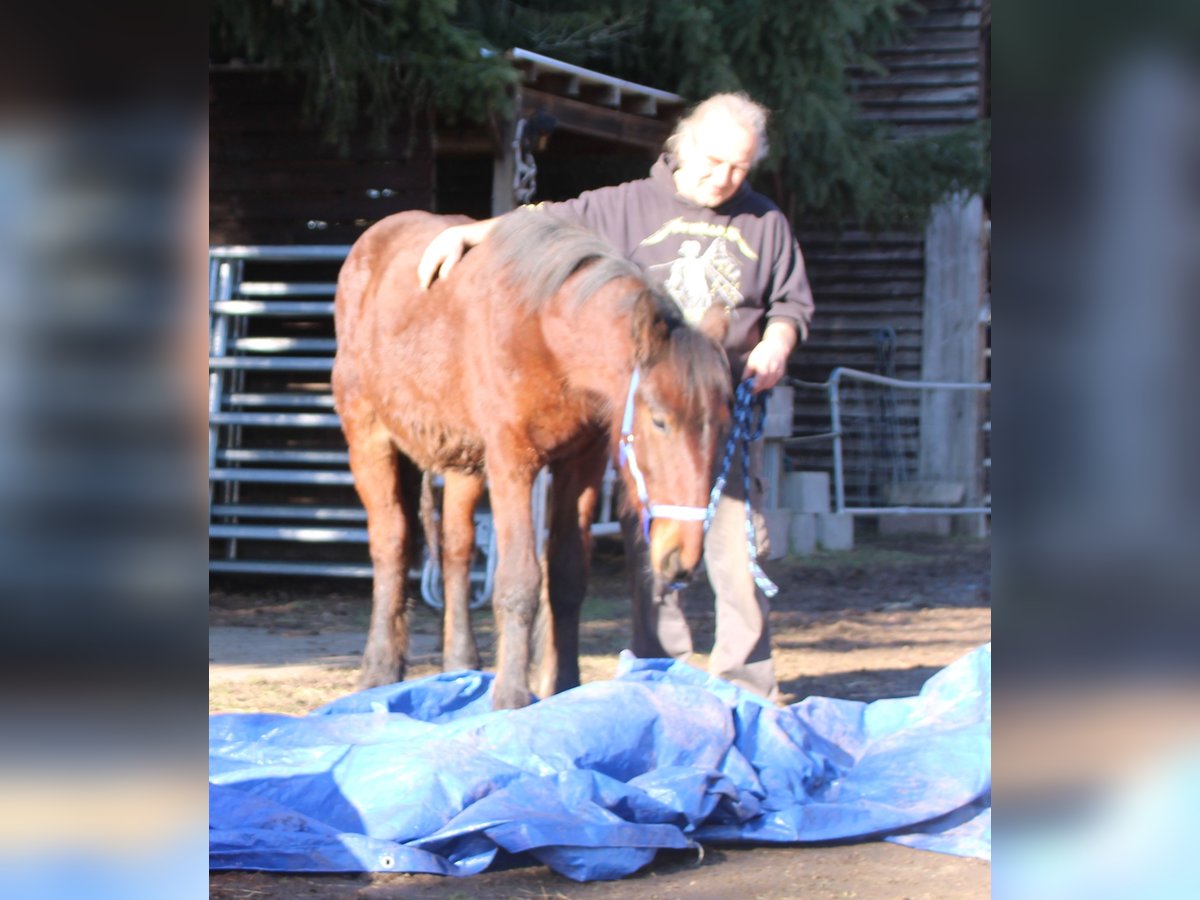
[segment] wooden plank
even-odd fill
[[[920,281],[914,281],[904,282],[891,280],[886,282],[870,284],[861,282],[840,281],[836,284],[830,284],[822,286],[822,292],[828,295],[849,296],[919,296],[922,288]]]
[[[279,163],[256,160],[235,163],[227,160],[213,162],[210,168],[210,180],[216,190],[233,193],[307,190],[317,188],[324,193],[355,193],[368,198],[368,191],[390,191],[392,197],[403,191],[425,191],[432,172],[432,166],[414,166],[394,165],[387,162],[333,163],[326,161],[292,161]],[[379,199],[387,200],[388,196],[381,194]]]
[[[412,190],[402,191],[391,197],[374,200],[357,193],[331,193],[323,191],[310,191],[298,196],[296,192],[283,191],[261,192],[245,191],[237,192],[213,191],[210,195],[210,212],[217,214],[237,214],[250,218],[303,217],[330,218],[328,217],[378,219],[408,209],[423,208],[432,200],[432,191],[427,187],[422,191]]]
[[[916,32],[928,30],[967,29],[977,31],[981,23],[981,13],[977,5],[975,8],[942,12],[931,12],[921,16],[909,19],[906,24]]]
[[[814,340],[820,334],[835,333],[840,335],[866,331],[871,332],[891,326],[896,332],[899,340],[912,343],[916,347],[920,347],[921,325],[918,308],[912,309],[907,316],[899,317],[893,313],[871,315],[857,309],[850,313],[835,314],[818,304],[818,311],[810,327],[810,340]]]
[[[803,356],[805,364],[821,370],[830,371],[838,366],[854,368],[866,371],[874,371],[879,362],[875,349],[853,351],[841,348],[812,347],[807,344],[795,353]],[[896,357],[897,372],[904,368],[910,372],[919,372],[920,355],[917,350],[897,352]],[[823,376],[817,380],[825,380]]]
[[[515,152],[512,145],[515,137],[515,123],[507,122],[503,125],[499,146],[493,160],[493,173],[491,191],[490,214],[494,217],[510,211],[516,206],[513,187],[516,168]],[[524,87],[518,99],[518,104],[525,91]]]
[[[920,14],[965,10],[963,9],[978,10],[982,9],[984,0],[924,0],[920,7],[923,11]],[[915,18],[916,14],[910,13],[908,18]]]
[[[301,204],[307,202],[361,205],[365,212],[378,214],[378,207],[406,208],[431,195],[432,167],[408,174],[405,184],[391,179],[364,179],[365,184],[349,177],[345,182],[332,173],[321,178],[305,178],[297,174],[280,171],[275,178],[256,179],[259,169],[242,171],[236,166],[224,166],[211,177],[213,202],[230,199],[253,207],[263,203],[275,202]]]
[[[824,266],[837,263],[902,264],[923,265],[923,252],[919,244],[885,248],[864,248],[856,250],[835,250],[802,245],[802,249],[807,260],[820,260]]]
[[[394,140],[382,147],[375,146],[367,137],[350,137],[345,157],[341,156],[337,147],[314,134],[294,133],[271,133],[253,134],[211,133],[210,138],[210,158],[214,160],[242,161],[331,159],[383,161],[411,163],[430,158],[430,153],[409,154],[402,141]]]
[[[878,51],[876,55],[878,61],[890,71],[925,70],[945,69],[950,70],[961,68],[973,69],[978,67],[981,59],[981,50],[977,47],[953,50],[925,51],[915,51],[911,49],[894,49]],[[850,69],[849,74],[856,76],[865,71]]]
[[[951,28],[953,29],[933,29],[916,32],[913,40],[905,44],[880,51],[877,55],[884,56],[909,52],[916,50],[924,52],[932,51],[944,53],[979,50],[978,29]]]
[[[974,107],[955,107],[953,108],[910,108],[900,109],[892,108],[882,111],[864,111],[861,118],[868,121],[891,121],[932,125],[937,124],[961,125],[978,120],[978,115]]]
[[[626,112],[593,106],[583,102],[540,91],[533,88],[522,87],[520,107],[522,116],[531,115],[540,110],[553,116],[558,120],[558,128],[590,136],[632,145],[655,148],[660,147],[670,132],[674,123],[647,118]]]
[[[899,333],[912,333],[920,336],[921,309],[919,304],[913,304],[903,311],[883,311],[875,312],[874,304],[861,304],[856,307],[843,307],[841,312],[830,309],[830,304],[821,302],[818,298],[816,306],[816,314],[810,326],[810,338],[807,347],[815,346],[816,337],[821,335],[822,341],[831,329],[852,331],[856,329],[877,329],[890,326]],[[868,323],[860,326],[858,322]],[[830,323],[823,326],[822,322]]]
[[[495,150],[494,140],[487,131],[480,129],[474,132],[454,131],[438,131],[435,136],[434,150],[436,157],[453,156],[482,156],[493,157]]]
[[[982,332],[979,315],[984,295],[984,248],[982,199],[977,196],[958,195],[935,207],[926,231],[927,269],[923,323],[926,339],[922,357],[923,380],[969,382],[980,381],[982,370]],[[928,392],[922,399],[921,419],[922,425],[919,476],[925,480],[949,479],[967,484],[967,505],[977,505],[983,493],[979,432],[980,397],[972,392]]]
[[[619,88],[613,85],[585,84],[580,87],[578,94],[580,99],[586,102],[614,109],[621,109],[621,93]]]
[[[936,105],[977,104],[979,96],[978,86],[973,85],[962,87],[900,87],[890,84],[886,86],[857,90],[854,95],[857,102],[864,106],[869,107],[885,105],[899,107],[918,105]]]
[[[839,365],[874,372],[879,371],[880,344],[875,334],[865,332],[857,335],[840,336],[838,340],[824,342],[818,347],[805,345],[803,351],[806,363],[828,365],[832,368]],[[918,370],[921,353],[920,334],[908,336],[904,341],[898,335],[897,344],[892,351],[892,359],[902,361]]]
[[[854,246],[863,245],[874,247],[882,247],[900,244],[905,245],[922,246],[924,236],[907,232],[894,232],[890,231],[868,232],[856,230],[849,226],[846,231],[836,234],[820,231],[806,231],[802,229],[795,231],[802,247],[817,246],[827,246],[837,249]]]
[[[889,86],[899,88],[943,87],[955,87],[978,86],[982,78],[977,70],[959,68],[953,69],[937,68],[930,70],[911,69],[879,76],[867,74],[856,77],[850,86],[855,90],[866,88]]]
[[[327,228],[320,230],[307,229],[307,219],[300,217],[291,220],[269,219],[239,215],[231,218],[210,217],[210,243],[215,244],[351,244],[376,220],[370,219],[358,224],[351,222],[329,222]]]
[[[862,265],[855,266],[850,262],[841,260],[832,262],[820,257],[810,258],[808,267],[811,271],[810,279],[814,285],[834,280],[841,282],[851,278],[861,281],[908,279],[919,281],[924,276],[920,262],[912,263],[908,261],[894,263],[889,265],[887,261],[877,261],[864,260]]]
[[[853,253],[833,258],[829,258],[817,253],[805,253],[810,281],[815,285],[832,280],[842,282],[852,279],[866,281],[872,281],[884,273],[893,279],[897,277],[920,282],[923,278],[923,260],[906,258],[892,260],[865,255],[861,258],[861,265],[855,265]]]
[[[861,300],[837,301],[824,297],[817,297],[817,317],[822,318],[837,315],[874,315],[887,316],[895,321],[898,317],[915,316],[919,318],[921,312],[920,297],[902,300],[867,298]]]

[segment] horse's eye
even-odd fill
[[[657,417],[652,417],[652,422],[656,429],[661,432],[667,432],[667,424],[664,418],[655,416]]]

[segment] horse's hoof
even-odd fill
[[[357,690],[364,690],[391,684],[403,681],[405,672],[404,666],[373,666],[363,665],[357,683]]]
[[[526,690],[518,690],[505,689],[493,691],[493,710],[508,709],[518,709],[528,706],[532,701],[532,695]]]
[[[452,672],[468,670],[481,670],[481,659],[477,656],[469,657],[448,657],[443,660],[442,670],[445,672]]]

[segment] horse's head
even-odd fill
[[[686,324],[672,302],[646,290],[636,301],[632,318],[635,369],[621,423],[621,469],[628,499],[638,514],[649,543],[649,557],[658,588],[688,579],[702,559],[705,519],[715,468],[729,427],[731,391],[730,369],[722,344],[729,323],[724,307],[710,309],[697,328]]]

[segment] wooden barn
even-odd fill
[[[793,223],[808,263],[817,309],[809,342],[792,357],[790,374],[809,383],[823,383],[835,367],[848,367],[916,382],[990,382],[990,304],[987,255],[990,221],[984,198],[959,196],[936,206],[923,232],[821,232]],[[890,502],[888,487],[898,481],[921,481],[936,493],[938,482],[956,481],[964,486],[963,503],[990,506],[987,474],[990,421],[985,393],[929,393],[923,396],[876,385],[855,384],[844,393],[846,505],[864,507]],[[890,123],[901,134],[938,134],[990,117],[990,0],[931,0],[909,23],[913,36],[904,44],[877,54],[887,74],[858,76],[856,95],[868,119]],[[823,390],[796,390],[794,430],[796,435],[818,434],[829,429],[829,401]],[[789,442],[789,465],[796,469],[830,469],[829,444],[799,441]],[[985,524],[980,516],[969,525],[977,533]]]
[[[213,342],[210,375],[211,569],[368,575],[364,520],[354,492],[327,381],[334,347],[331,318],[333,282],[347,248],[370,223],[399,210],[419,209],[486,217],[531,199],[558,199],[644,175],[685,104],[675,95],[515,49],[511,58],[523,70],[515,122],[456,127],[421,113],[389,133],[384,147],[373,146],[363,128],[340,154],[301,113],[301,86],[260,68],[216,65],[210,73],[210,227]],[[794,414],[781,465],[790,470],[834,470],[827,378],[839,366],[910,381],[977,382],[989,380],[987,261],[988,216],[982,197],[957,197],[936,207],[924,232],[820,232],[793,222],[807,261],[818,308],[809,342],[793,354],[790,375],[807,385],[794,389]],[[988,504],[986,394],[907,392],[879,384],[847,382],[841,392],[843,497],[846,507]],[[986,118],[990,5],[984,0],[930,0],[912,24],[911,41],[880,54],[888,74],[858,77],[855,86],[865,114],[909,133],[936,133]],[[957,498],[930,499],[950,483],[963,488]],[[970,520],[973,531],[985,527],[980,515]]]
[[[527,199],[567,198],[587,189],[644,175],[685,105],[679,96],[597,73],[516,48],[509,55],[522,72],[515,122],[453,127],[429,115],[417,115],[388,134],[385,146],[373,146],[365,126],[350,138],[344,155],[321,138],[320,123],[306,122],[301,115],[302,87],[277,73],[240,66],[215,66],[210,77],[210,239],[212,244],[350,244],[375,220],[409,208],[486,217],[515,207],[514,178],[526,174],[529,163],[536,164],[536,189]]]

